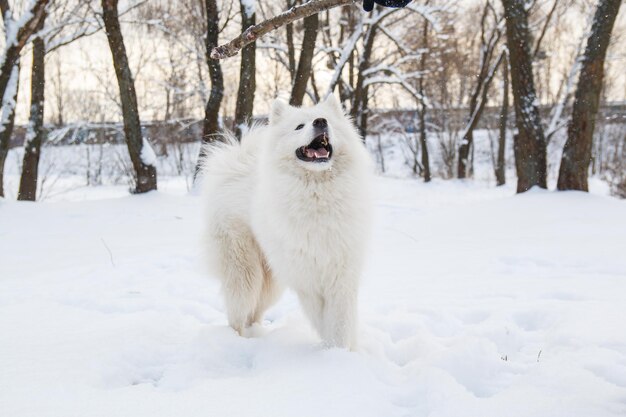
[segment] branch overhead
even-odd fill
[[[211,52],[210,57],[213,59],[221,59],[231,57],[237,54],[242,48],[268,33],[279,28],[295,21],[332,8],[351,5],[360,2],[360,0],[312,0],[299,6],[295,6],[284,12],[247,29],[240,35],[229,42],[223,45],[215,47]]]

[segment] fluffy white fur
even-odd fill
[[[352,123],[345,115],[336,99],[331,96],[327,101],[310,108],[294,108],[278,100],[274,103],[268,126],[255,126],[242,138],[241,145],[231,139],[224,145],[212,146],[203,171],[204,193],[207,203],[206,219],[208,223],[206,234],[207,250],[214,273],[221,278],[229,324],[240,333],[248,326],[261,320],[264,311],[276,301],[287,286],[297,293],[305,313],[326,345],[354,349],[356,345],[357,303],[358,287],[370,225],[369,189],[371,185],[369,157]],[[296,157],[295,150],[309,144],[314,138],[313,120],[324,117],[328,123],[329,140],[333,148],[329,162],[304,162]]]

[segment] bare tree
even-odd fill
[[[372,54],[376,33],[378,26],[379,19],[373,19],[364,33],[363,46],[358,66],[358,72],[354,89],[354,93],[351,114],[354,119],[362,137],[365,139],[367,128],[368,85],[365,84],[366,72],[371,64]],[[381,13],[377,10],[373,12],[378,17]]]
[[[54,124],[58,127],[64,126],[65,101],[64,101],[62,73],[62,61],[57,55],[52,59],[53,69],[53,73],[51,79],[52,91],[55,115],[54,118]]]
[[[289,72],[292,84],[293,84],[296,72],[295,52],[294,39],[293,27],[293,23],[287,23],[286,26],[286,40],[287,44],[288,66]],[[296,0],[286,0],[287,10],[294,6]]]
[[[18,193],[18,200],[35,201],[37,193],[38,169],[42,145],[45,139],[45,133],[43,128],[45,81],[45,57],[48,52],[53,51],[78,39],[96,33],[99,29],[99,25],[95,25],[88,16],[91,12],[90,0],[82,0],[73,2],[52,3],[47,9],[36,30],[37,33],[33,41],[33,54],[31,78],[31,99],[30,114],[24,146],[24,152],[20,182]]]
[[[20,66],[19,61],[12,67],[9,87],[5,91],[1,109],[0,140],[0,197],[4,197],[4,167],[9,148],[15,120],[15,110],[19,88],[19,76]]]
[[[613,27],[622,1],[618,0],[600,0],[594,16],[591,32],[582,61],[582,65],[574,102],[571,119],[568,127],[568,138],[565,144],[561,161],[557,186],[558,190],[575,190],[588,191],[588,171],[591,159],[593,136],[604,76],[604,63]]]
[[[24,12],[25,19],[15,19],[11,8],[7,0],[0,0],[0,12],[2,13],[5,32],[5,47],[3,53],[0,57],[0,95],[1,101],[0,138],[0,196],[4,196],[4,167],[14,123],[19,76],[19,61],[21,52],[30,39],[32,35],[40,26],[40,22],[44,17],[49,0],[38,0],[31,3],[30,8]]]
[[[136,177],[135,192],[141,193],[157,189],[157,176],[154,152],[142,134],[134,82],[129,66],[128,59],[119,21],[118,8],[118,0],[102,0],[103,18],[118,82],[123,118],[126,141]]]
[[[457,174],[458,178],[465,178],[468,174],[468,161],[470,150],[473,146],[473,132],[482,114],[486,101],[486,95],[498,65],[502,61],[502,56],[497,60],[496,65],[491,66],[495,50],[501,36],[500,23],[500,19],[497,15],[490,1],[491,0],[487,0],[483,9],[480,22],[480,67],[476,79],[476,83],[469,101],[469,113],[467,125],[463,133],[460,145],[458,151],[458,161]],[[491,19],[491,29],[487,27]]]
[[[20,56],[21,51],[30,39],[31,35],[36,31],[45,15],[46,11],[46,7],[50,0],[39,0],[32,3],[32,8],[24,13],[30,17],[25,21],[14,19],[8,0],[0,0],[0,10],[3,16],[7,39],[6,45],[0,68],[0,97],[4,97],[4,94],[12,74],[13,69]]]
[[[206,52],[206,60],[209,70],[211,85],[210,95],[205,107],[205,113],[203,125],[203,132],[202,143],[205,144],[212,142],[219,129],[219,112],[224,92],[224,85],[223,74],[220,62],[210,57],[211,50],[218,45],[219,27],[219,13],[216,0],[205,0],[207,31],[205,40]],[[195,173],[196,177],[206,156],[206,148],[201,146]]]
[[[505,152],[509,106],[509,70],[508,55],[505,62],[502,65],[502,101],[499,122],[499,134],[497,152],[497,157],[495,167],[496,184],[499,186],[506,184],[505,167]]]
[[[411,5],[404,9],[386,9],[376,8],[366,23],[368,28],[363,30],[363,47],[359,54],[360,57],[357,70],[356,81],[353,88],[351,113],[362,136],[365,137],[367,131],[369,87],[377,84],[398,85],[407,93],[418,101],[427,99],[415,88],[415,83],[421,78],[423,74],[412,65],[419,62],[425,52],[424,49],[407,47],[399,36],[394,36],[390,26],[413,14],[417,14],[433,23],[438,20],[432,13],[439,10],[428,6],[415,6]],[[381,33],[391,42],[392,50],[381,58],[375,59],[373,54],[376,36]],[[410,38],[409,42],[414,43]],[[396,19],[391,19],[392,15]]]
[[[546,159],[546,144],[542,127],[540,121],[537,100],[534,86],[527,15],[523,0],[502,0],[506,22],[507,45],[509,53],[511,81],[516,117],[516,125],[518,132],[514,139],[514,149],[518,179],[517,188],[518,193],[524,192],[535,186],[546,188],[547,164]]]
[[[19,200],[36,201],[38,170],[39,161],[44,134],[43,129],[44,105],[45,77],[45,41],[40,37],[36,37],[33,41],[32,66],[31,79],[31,98],[30,115],[28,128],[24,146],[24,153],[21,176],[17,199]],[[39,31],[43,27],[44,19],[41,19]]]
[[[361,133],[365,134],[367,127],[367,120],[369,87],[375,84],[398,84],[414,98],[419,98],[419,94],[410,81],[418,79],[418,71],[406,75],[401,67],[411,60],[417,61],[421,53],[415,51],[411,51],[401,42],[397,42],[383,23],[383,20],[401,10],[408,10],[394,21],[398,22],[415,12],[427,18],[433,18],[429,13],[437,8],[410,5],[403,9],[392,9],[376,8],[369,18],[356,24],[353,33],[341,49],[341,54],[337,59],[331,51],[331,61],[335,62],[335,70],[325,96],[331,93],[339,84],[342,100],[349,96],[351,103],[350,113],[354,118]],[[311,0],[301,5],[294,6],[288,10],[264,21],[256,25],[246,26],[241,34],[227,43],[213,49],[211,56],[220,59],[235,55],[240,50],[265,35],[279,28],[290,24],[299,19],[304,19],[335,7],[352,5],[360,0]],[[391,39],[396,52],[385,56],[379,61],[379,65],[373,65],[372,54],[378,29]],[[297,104],[299,96],[304,93],[306,87],[305,78],[309,78],[305,71],[299,71],[304,77],[294,76],[294,85],[295,89],[292,102]],[[395,66],[388,63],[383,65],[382,61],[398,54],[401,50],[402,59]],[[347,63],[350,70],[350,83],[342,83],[341,73]],[[311,73],[311,84],[313,88],[313,97],[320,96]],[[235,129],[245,121],[236,111]],[[309,19],[311,39],[314,32],[316,19]],[[358,53],[359,59],[355,76],[352,58]],[[294,34],[288,35],[287,52],[290,56],[292,48],[289,44]],[[301,53],[301,58],[308,58],[302,63],[307,64],[309,58]],[[363,47],[357,52],[361,40]],[[349,87],[348,95],[343,87]],[[305,47],[304,52],[308,53],[309,49]],[[298,67],[305,69],[308,65]],[[335,51],[339,48],[330,48]],[[240,93],[242,92],[240,80]]]
[[[256,42],[250,42],[242,50],[240,68],[240,76],[235,113],[234,126],[235,133],[238,138],[241,138],[245,124],[249,122],[253,113],[253,108],[256,85]],[[256,19],[256,11],[252,2],[247,0],[240,0],[240,6],[242,30],[246,32],[249,28],[254,27]],[[212,59],[215,56],[211,55]]]
[[[419,105],[418,109],[419,119],[419,133],[421,152],[422,174],[425,182],[431,182],[431,177],[429,155],[427,143],[426,122],[426,110],[427,112],[425,85],[426,67],[427,53],[422,53],[420,59],[420,70],[421,74],[418,80],[418,92],[420,97],[418,101]],[[429,23],[427,19],[424,19],[422,30],[422,47],[424,50],[428,49],[429,45],[428,41]]]
[[[356,79],[354,72],[355,67],[354,63],[358,42],[362,37],[364,29],[364,23],[362,13],[355,13],[353,7],[345,7],[342,11],[341,28],[339,36],[339,42],[335,49],[332,44],[327,48],[331,51],[338,49],[341,51],[338,57],[331,53],[331,61],[329,64],[333,71],[333,75],[325,94],[326,98],[332,93],[338,85],[342,102],[350,99],[353,93]],[[346,65],[348,65],[348,78],[346,83],[341,82],[343,81],[341,75]],[[346,36],[349,31],[351,36]],[[329,38],[328,43],[333,42]]]
[[[218,38],[220,30],[218,25],[219,21],[219,13],[216,0],[205,0],[207,31],[205,46],[206,46],[206,60],[209,70],[211,85],[210,95],[205,108],[205,115],[203,127],[203,141],[208,141],[219,131],[219,111],[224,92],[224,85],[222,68],[218,60],[213,59],[209,56],[211,51],[218,43]]]
[[[312,62],[315,51],[315,46],[318,32],[319,24],[318,14],[314,14],[304,19],[304,35],[298,64],[293,83],[291,95],[289,102],[291,106],[301,106],[303,101],[310,75],[312,75]]]

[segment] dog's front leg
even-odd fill
[[[320,336],[323,337],[324,331],[323,323],[324,307],[324,300],[320,294],[304,291],[298,291],[297,293],[306,316]]]
[[[357,290],[352,288],[343,288],[325,297],[322,331],[322,337],[325,345],[332,347],[337,347],[346,348],[353,351],[356,350],[357,340],[356,334],[357,322]]]

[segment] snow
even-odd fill
[[[140,156],[141,160],[144,165],[152,166],[156,166],[157,158],[154,150],[147,139],[143,138],[142,146]]]
[[[227,326],[217,281],[207,277],[200,260],[201,204],[198,196],[188,194],[182,183],[168,191],[129,196],[126,187],[117,185],[121,198],[110,198],[112,187],[90,187],[92,200],[27,203],[0,199],[0,411],[7,416],[287,416],[623,416],[626,412],[626,318],[625,203],[602,195],[534,190],[515,197],[513,186],[495,188],[482,182],[435,180],[427,186],[416,179],[376,179],[376,224],[360,297],[360,350],[354,353],[321,347],[291,292],[267,313],[264,327],[253,329],[254,337],[240,338]],[[82,194],[76,191],[62,195],[69,201]]]
[[[4,93],[4,98],[3,96],[0,112],[1,112],[0,119],[0,133],[4,131],[9,123],[11,115],[16,105],[16,97],[19,79],[19,65],[14,65],[11,72],[7,86]]]
[[[255,13],[255,0],[240,0],[241,4],[244,8],[244,11],[247,18],[248,18],[252,17]]]
[[[6,54],[6,49],[17,44],[17,37],[21,28],[23,27],[34,17],[33,10],[36,6],[37,0],[30,0],[28,4],[24,6],[24,11],[17,20],[15,20],[11,10],[7,10],[7,14],[3,17],[5,24],[5,52],[2,59],[3,61]]]
[[[35,128],[34,127],[33,120],[29,118],[29,120],[26,126],[26,131],[24,139],[24,147],[28,147],[35,138],[36,136]],[[31,108],[31,115],[33,111],[32,105]]]

